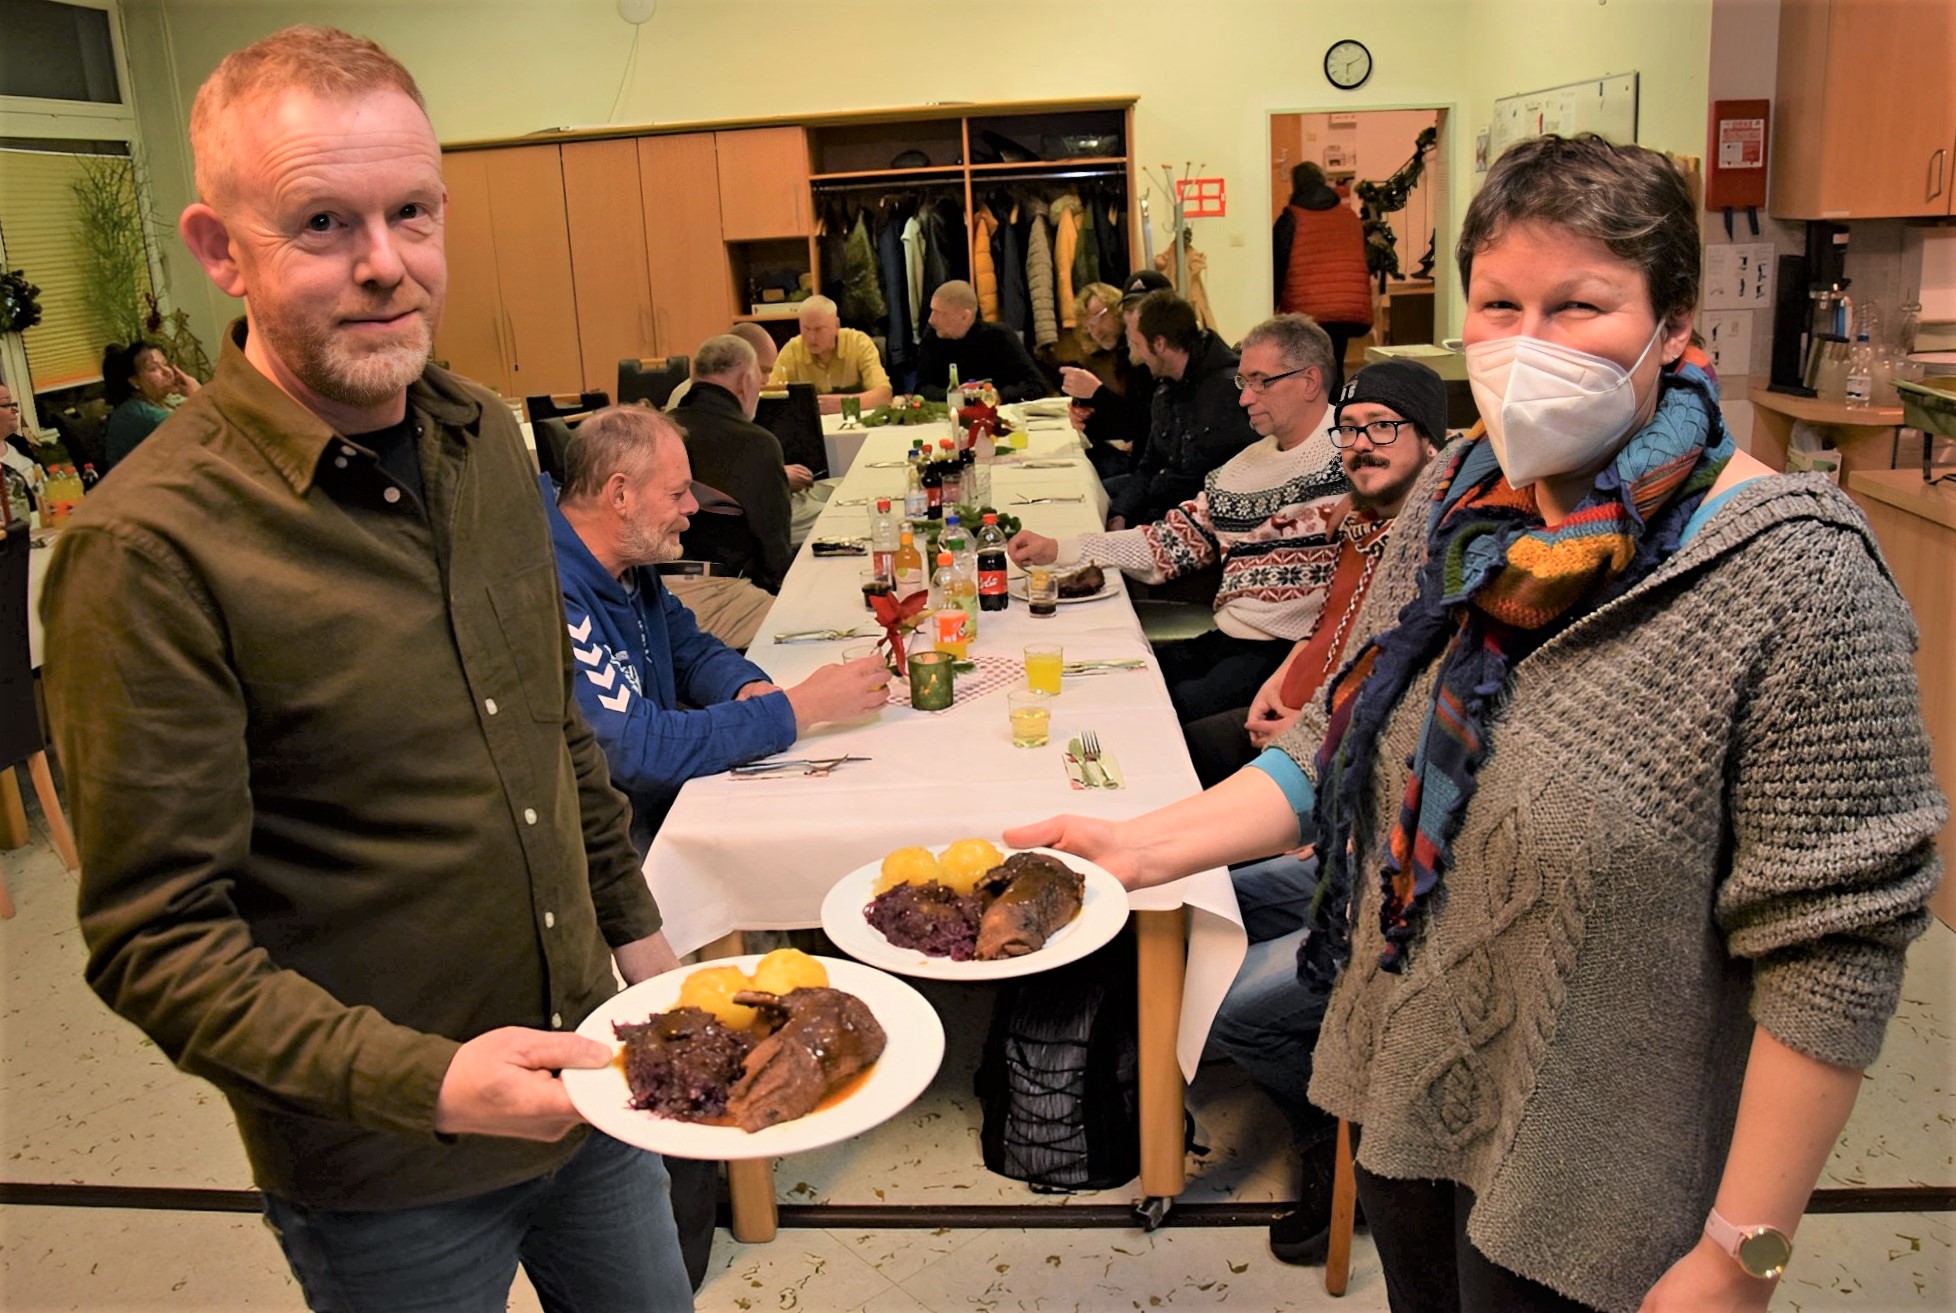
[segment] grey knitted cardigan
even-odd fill
[[[1310,1100],[1364,1128],[1359,1161],[1381,1177],[1455,1180],[1476,1193],[1467,1234],[1492,1261],[1603,1310],[1633,1310],[1667,1267],[1695,1244],[1724,1166],[1755,1022],[1790,1047],[1829,1063],[1861,1068],[1874,1059],[1897,1001],[1907,943],[1923,931],[1940,865],[1932,846],[1947,811],[1934,779],[1911,658],[1916,629],[1858,509],[1823,478],[1768,476],[1741,486],[1682,549],[1627,594],[1573,625],[1516,666],[1448,869],[1402,976],[1379,970],[1377,853],[1397,806],[1434,683],[1429,667],[1391,718],[1355,838],[1363,861],[1353,917],[1354,956],[1334,988],[1315,1055]],[[1426,510],[1443,458],[1428,467],[1356,621],[1352,654],[1413,596]],[[1310,772],[1325,723],[1319,703],[1278,744]]]

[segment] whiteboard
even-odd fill
[[[1617,144],[1633,144],[1637,141],[1638,74],[1633,72],[1577,82],[1496,100],[1490,129],[1489,162],[1517,141],[1552,133],[1568,136],[1591,131]]]

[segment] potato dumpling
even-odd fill
[[[987,840],[979,838],[960,839],[948,846],[938,858],[941,874],[938,878],[942,884],[960,894],[969,894],[984,874],[1003,861],[1003,855],[997,846]]]
[[[881,894],[901,884],[922,884],[942,879],[938,861],[928,848],[921,847],[906,847],[894,851],[883,859],[880,876],[873,889],[874,894]]]
[[[710,1013],[731,1029],[747,1029],[756,1019],[756,1009],[732,1002],[733,994],[754,987],[748,976],[737,967],[724,965],[705,967],[690,974],[682,984],[677,1001],[679,1006],[697,1007]]]
[[[808,954],[793,948],[780,948],[766,954],[755,967],[752,978],[754,989],[782,996],[798,988],[824,988],[828,986],[828,975],[822,964]]]

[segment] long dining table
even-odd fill
[[[1118,820],[1196,793],[1198,785],[1164,684],[1118,572],[1109,570],[1110,596],[1061,606],[1055,616],[1036,619],[1016,597],[1003,612],[983,612],[972,652],[982,677],[961,676],[957,700],[947,712],[923,712],[894,701],[870,719],[813,727],[790,751],[795,757],[861,756],[829,774],[737,779],[725,773],[688,781],[658,832],[644,866],[673,949],[683,956],[740,931],[817,928],[823,897],[842,876],[903,846],[938,846],[968,835],[996,839],[1005,828],[1066,811]],[[1128,895],[1138,950],[1142,1221],[1152,1227],[1184,1187],[1184,1080],[1192,1080],[1214,1015],[1246,952],[1246,936],[1227,871],[1214,869]],[[879,633],[859,590],[867,556],[816,556],[817,541],[867,538],[874,500],[887,494],[900,511],[906,475],[901,458],[913,439],[948,436],[941,424],[871,429],[796,558],[747,655],[785,688]],[[1099,481],[1065,420],[1019,415],[1028,443],[993,466],[991,504],[1044,535],[1063,536],[1099,529],[1107,503]],[[1066,676],[1052,709],[1050,743],[1039,750],[1012,746],[1005,698],[1019,684],[1022,647],[1031,642],[1059,642],[1067,662],[1142,659],[1142,668]],[[729,1175],[736,1239],[771,1239],[776,1219],[768,1164],[731,1163]],[[1092,729],[1123,777],[1120,789],[1080,789],[1067,774],[1063,744]],[[820,630],[857,630],[860,638],[824,641],[782,637]]]

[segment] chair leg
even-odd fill
[[[12,901],[6,883],[4,867],[0,865],[0,920],[12,919],[16,913],[15,906]]]
[[[53,845],[68,871],[79,870],[79,859],[75,843],[61,806],[44,750],[28,756],[27,762],[37,797],[43,812]]]
[[[1341,1118],[1338,1125],[1331,1214],[1324,1282],[1327,1294],[1341,1297],[1347,1289],[1355,1215],[1356,1193],[1349,1124]]]

